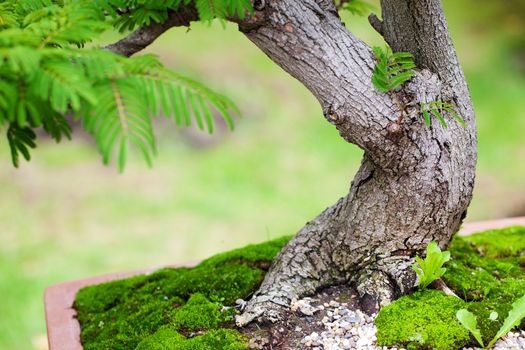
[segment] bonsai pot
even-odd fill
[[[80,325],[76,318],[76,312],[73,306],[77,292],[83,287],[142,274],[148,274],[158,269],[156,268],[112,274],[56,284],[49,287],[45,290],[45,317],[46,321],[49,350],[80,350],[83,348],[80,341]],[[507,227],[517,225],[525,226],[525,217],[521,217],[464,224],[459,233],[461,235],[466,235],[487,230]],[[174,265],[168,267],[191,267],[196,265],[196,261],[188,264]]]

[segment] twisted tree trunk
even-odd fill
[[[273,60],[301,82],[317,97],[323,108],[326,119],[337,127],[342,137],[365,150],[364,159],[347,195],[302,228],[278,256],[260,288],[237,321],[242,325],[255,319],[276,321],[292,298],[312,294],[321,288],[336,284],[349,283],[354,285],[362,298],[362,305],[368,312],[374,312],[385,304],[415,287],[416,277],[410,267],[413,258],[433,240],[446,247],[464,217],[472,195],[476,160],[476,131],[474,114],[466,84],[453,47],[439,0],[382,0],[383,21],[372,18],[375,27],[395,51],[407,51],[413,53],[419,69],[418,74],[404,89],[383,95],[375,90],[370,80],[375,63],[370,49],[344,27],[331,0],[268,0],[251,20],[240,24],[241,31]],[[466,122],[466,128],[448,118],[448,129],[433,121],[431,128],[425,127],[418,103],[439,100],[453,104]]]
[[[245,35],[281,67],[305,85],[319,100],[327,120],[336,126],[342,137],[365,151],[364,159],[347,195],[302,228],[279,254],[260,288],[237,321],[241,326],[256,319],[276,321],[291,299],[314,293],[321,288],[342,283],[354,284],[361,296],[362,306],[371,313],[395,298],[410,291],[416,283],[416,276],[410,268],[414,255],[421,253],[430,241],[437,241],[441,247],[446,246],[464,218],[471,199],[474,182],[476,159],[476,131],[475,118],[467,86],[448,31],[440,0],[381,0],[383,22],[371,15],[370,22],[396,52],[407,51],[413,53],[418,69],[417,75],[400,89],[390,93],[380,93],[372,86],[371,77],[375,62],[370,48],[350,33],[341,21],[333,0],[253,0],[255,14],[245,19],[233,19]],[[107,49],[129,56],[144,48],[171,26],[187,25],[198,17],[195,8],[190,4],[171,14],[168,21],[140,29]],[[446,114],[448,129],[435,121],[426,128],[418,103],[438,100],[453,104],[466,123],[466,128]]]

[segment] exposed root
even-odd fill
[[[271,298],[265,295],[252,298],[248,303],[245,310],[242,314],[236,316],[236,323],[240,328],[254,321],[261,322],[270,322],[274,323],[282,320],[284,312],[287,312],[287,305],[280,305],[271,300]]]
[[[381,271],[376,270],[372,271],[367,270],[362,272],[356,284],[356,289],[360,297],[360,302],[362,310],[369,315],[377,313],[380,309],[382,307],[392,302],[395,298],[395,286],[388,276],[388,275]]]
[[[401,296],[410,292],[416,286],[416,278],[415,274],[410,267],[412,261],[409,257],[401,256],[392,256],[382,260],[370,267],[359,272],[359,276],[355,282],[356,289],[360,297],[360,302],[362,310],[369,315],[377,313],[382,308]]]
[[[452,296],[459,298],[459,297],[454,291],[449,288],[441,278],[435,280],[430,286],[435,289],[441,291],[447,295]]]
[[[406,256],[391,256],[371,264],[364,269],[346,274],[352,279],[346,282],[351,282],[355,287],[360,297],[361,309],[368,314],[375,314],[383,307],[399,297],[412,291],[416,284],[416,275],[410,267],[412,259]],[[278,278],[278,283],[268,275],[260,291],[247,303],[244,313],[236,317],[237,326],[244,326],[254,321],[262,323],[270,322],[274,323],[282,320],[286,312],[289,312],[290,301],[294,298],[301,298],[314,293],[321,288],[328,287],[334,284],[334,279],[327,278],[319,281],[315,289],[305,287],[307,283],[301,286],[301,279],[282,280]],[[271,280],[275,284],[267,284]]]

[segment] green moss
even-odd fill
[[[492,340],[498,331],[502,324],[511,307],[511,304],[505,303],[496,303],[490,300],[485,300],[487,301],[474,302],[468,303],[467,309],[476,315],[478,327],[481,331],[482,337],[485,344]],[[498,319],[492,320],[489,318],[490,314],[495,311],[499,314]]]
[[[206,329],[213,329],[218,327],[222,319],[219,305],[211,302],[203,295],[199,293],[196,293],[191,296],[187,303],[176,311],[174,316],[173,323],[177,329],[181,329],[191,331]]]
[[[215,266],[223,264],[227,262],[238,262],[245,263],[252,266],[266,262],[271,262],[289,240],[290,240],[291,236],[286,236],[265,243],[263,244],[249,245],[245,247],[237,249],[227,252],[218,254],[210,258],[203,261],[199,266]]]
[[[462,238],[456,237],[453,241],[450,247],[452,258],[450,262],[446,265],[447,271],[443,278],[449,287],[458,292],[458,294],[467,300],[480,300],[487,294],[495,283],[497,283],[497,278],[488,270],[483,266],[487,267],[486,259],[483,259],[477,252],[474,246]]]
[[[458,298],[447,296],[437,291],[427,290],[403,297],[382,309],[376,319],[378,345],[402,345],[410,349],[430,349],[445,350],[461,348],[470,341],[469,333],[457,320],[455,314],[459,309],[465,307],[465,303]]]
[[[237,332],[231,330],[221,329],[208,332],[201,336],[191,338],[187,339],[172,328],[161,328],[154,334],[145,339],[137,346],[136,350],[214,350],[218,349],[227,350],[240,350],[247,349],[246,339]]]
[[[143,284],[146,279],[145,275],[128,278],[129,279],[113,281],[99,285],[95,288],[90,287],[82,289],[77,295],[75,305],[76,309],[84,312],[103,312],[109,309],[118,303],[125,294],[127,290],[135,288]]]
[[[451,243],[450,248],[452,259],[446,266],[447,271],[443,278],[447,285],[453,289],[458,295],[468,302],[463,306],[475,314],[485,342],[493,338],[502,324],[510,309],[513,302],[525,294],[525,268],[524,264],[525,246],[525,227],[511,227],[498,230],[493,230],[465,237],[455,237]],[[418,327],[431,327],[433,335],[438,328],[431,319],[425,319],[423,314],[418,316],[418,312],[403,310],[404,306],[413,308],[417,303],[423,313],[428,312],[433,314],[437,308],[443,313],[449,315],[454,315],[457,309],[456,305],[443,303],[440,296],[425,291],[426,297],[422,298],[420,293],[403,298],[381,311],[378,317],[378,340],[385,345],[407,344],[414,348],[422,348],[426,347],[416,342],[408,342],[411,333],[420,332]],[[457,322],[454,316],[446,321],[452,332],[456,333]],[[489,314],[494,311],[498,313],[498,319],[493,321],[489,319]],[[401,321],[395,322],[393,314],[397,314],[400,320],[410,319],[410,322]],[[395,311],[388,311],[390,307]],[[445,334],[451,334],[448,330]],[[412,320],[418,318],[417,322]],[[424,335],[421,339],[425,340]]]
[[[525,227],[519,226],[514,226],[507,228],[487,231],[468,236],[463,237],[463,239],[474,244],[482,255],[491,258],[497,258],[523,256],[525,252]]]
[[[238,333],[230,330],[223,332],[219,329],[231,318],[235,309],[231,308],[224,312],[220,312],[222,305],[233,305],[236,299],[241,298],[246,299],[258,288],[265,274],[264,268],[270,265],[271,261],[289,238],[284,238],[257,245],[253,245],[215,256],[203,262],[194,268],[162,269],[150,275],[139,276],[83,288],[77,294],[75,306],[81,327],[81,340],[86,350],[102,349],[125,350],[133,349],[155,335],[160,338],[179,343],[172,349],[218,349],[209,346],[215,341],[221,343],[219,348],[228,349],[231,343],[231,349],[237,349],[240,342]],[[208,331],[202,336],[181,341],[175,338],[195,331]],[[159,343],[158,348],[163,349],[164,343]],[[151,342],[158,338],[152,338]]]
[[[162,327],[152,335],[141,341],[136,348],[136,350],[170,350],[175,349],[185,342],[186,338],[174,329],[169,327]]]
[[[261,283],[265,273],[263,270],[249,267],[242,264],[227,264],[216,266],[200,266],[192,270],[187,276],[186,281],[181,281],[181,285],[177,286],[174,291],[185,292],[187,296],[194,293],[199,292],[205,295],[212,300],[221,302],[228,305],[233,304],[237,298],[246,298],[254,292]]]
[[[452,259],[447,267],[447,271],[444,277],[445,282],[460,295],[467,300],[481,300],[490,299],[496,303],[503,303],[510,302],[522,296],[525,289],[525,272],[524,267],[521,263],[525,254],[525,227],[512,227],[498,230],[493,230],[465,237],[456,237],[452,242],[450,248]]]
[[[233,350],[239,350],[248,349],[246,338],[235,331],[226,329],[219,329],[214,331],[208,332],[201,336],[189,339],[180,349],[183,350],[210,350],[214,349]]]

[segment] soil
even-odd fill
[[[316,312],[311,316],[304,315],[300,310],[287,313],[284,319],[278,323],[274,324],[270,323],[266,324],[257,323],[253,323],[243,328],[237,329],[242,333],[250,337],[250,348],[254,349],[273,350],[289,350],[308,349],[300,341],[307,335],[316,332],[319,334],[325,330],[322,320],[326,315],[327,310],[321,310]],[[319,305],[328,304],[332,301],[348,304],[348,308],[355,310],[359,309],[357,292],[347,286],[341,285],[324,289],[315,296],[311,298],[314,303]]]

